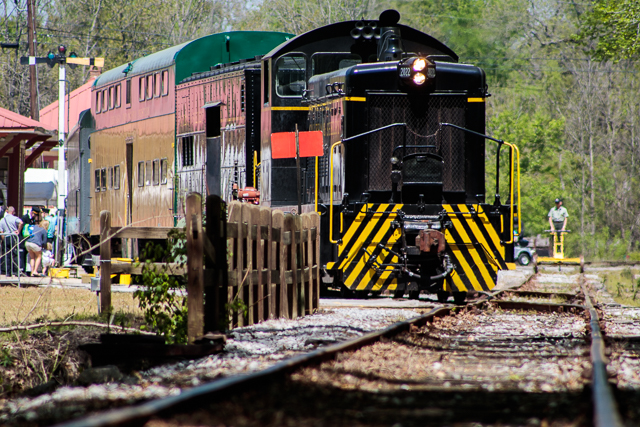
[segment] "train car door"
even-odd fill
[[[126,145],[126,157],[127,179],[127,202],[126,200],[127,206],[126,224],[129,225],[132,223],[132,212],[133,188],[132,184],[133,180],[133,143],[129,141]]]
[[[221,187],[221,121],[220,102],[205,105],[206,117],[206,180],[207,194],[222,196]]]

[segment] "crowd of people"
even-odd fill
[[[0,273],[8,276],[27,275],[38,277],[46,275],[48,268],[54,265],[53,246],[56,234],[57,218],[55,209],[42,208],[37,206],[31,208],[29,212],[21,217],[17,217],[14,206],[9,206],[5,209],[0,207],[0,238],[2,242],[0,246],[1,252]]]

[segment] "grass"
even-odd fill
[[[633,306],[640,306],[640,279],[634,279],[635,276],[639,274],[638,270],[629,268],[600,273],[601,277],[603,278],[605,286],[608,291],[613,297],[616,302],[626,305]]]
[[[26,324],[47,321],[71,319],[76,320],[98,320],[96,293],[81,289],[57,288],[40,288],[32,287],[26,288],[0,287],[0,326],[8,326],[20,323]],[[137,317],[142,317],[143,313],[132,293],[112,293],[112,305],[115,313],[127,313]]]

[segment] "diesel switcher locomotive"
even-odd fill
[[[385,10],[378,20],[334,23],[294,37],[280,33],[226,33],[189,52],[198,62],[191,65],[183,47],[176,47],[123,66],[97,81],[94,91],[103,93],[107,84],[122,82],[128,110],[114,120],[135,117],[128,128],[109,122],[91,138],[91,150],[104,155],[92,155],[96,197],[91,201],[94,214],[105,208],[121,212],[117,220],[135,225],[165,224],[169,216],[175,224],[184,214],[184,198],[189,191],[219,195],[227,201],[251,194],[251,202],[287,211],[318,211],[321,215],[321,256],[324,285],[361,295],[386,291],[417,296],[421,290],[437,293],[441,301],[452,295],[460,303],[469,291],[487,291],[495,286],[499,270],[513,268],[513,235],[518,233],[519,175],[517,147],[485,135],[485,102],[488,95],[485,74],[480,67],[458,63],[458,57],[450,48],[427,34],[399,23],[399,13]],[[320,138],[300,138],[300,144],[317,144],[314,148],[300,146],[300,151],[314,152],[313,157],[282,156],[275,136],[295,131]],[[495,189],[488,196],[485,187],[485,151],[490,148],[497,153]],[[261,34],[270,35],[265,52],[238,60],[241,39],[255,47],[244,51],[255,54]],[[95,108],[109,111],[117,103],[108,94],[95,96]],[[153,125],[141,128],[139,123],[152,113],[156,97],[162,109]],[[152,69],[157,63],[169,71]],[[507,194],[499,195],[501,187],[508,187]],[[99,232],[92,222],[91,235]]]

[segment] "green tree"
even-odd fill
[[[585,42],[592,41],[596,44],[590,46],[591,51],[597,60],[611,60],[616,61],[636,57],[640,51],[640,3],[636,0],[597,0],[591,11],[585,14],[581,30],[577,38]]]

